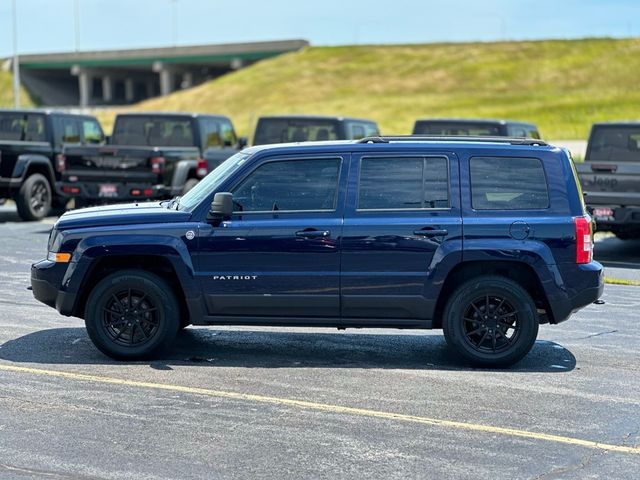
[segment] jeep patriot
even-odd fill
[[[160,202],[99,207],[67,212],[56,222],[49,237],[47,258],[32,265],[31,278],[34,297],[65,315],[83,318],[92,342],[104,353],[119,360],[156,356],[170,345],[179,330],[188,325],[258,325],[326,327],[443,329],[446,342],[468,362],[482,366],[507,366],[521,359],[532,348],[541,323],[559,324],[600,297],[603,291],[603,267],[593,260],[592,221],[586,210],[573,164],[567,151],[533,139],[370,137],[363,140],[260,146],[242,150],[219,166],[183,197]]]

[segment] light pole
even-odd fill
[[[178,18],[177,20],[178,11],[177,0],[170,0],[171,4],[172,16],[172,41],[173,47],[177,47],[178,33]]]
[[[17,41],[17,0],[12,0],[13,26],[13,55],[12,62],[13,84],[14,106],[16,109],[20,107],[20,72]]]
[[[75,44],[75,51],[78,52],[79,50],[79,43],[80,25],[79,2],[79,0],[74,0],[74,22]]]

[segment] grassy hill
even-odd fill
[[[14,103],[12,82],[13,80],[11,73],[0,70],[0,108],[13,107]],[[21,106],[26,107],[33,106],[33,103],[27,92],[23,89],[21,89]]]
[[[134,110],[176,110],[223,113],[231,116],[241,134],[251,134],[257,117],[263,114],[286,113],[336,114],[366,117],[377,121],[383,133],[409,134],[415,118],[422,117],[484,117],[529,120],[536,122],[545,138],[586,138],[591,122],[612,119],[632,119],[640,117],[640,90],[637,85],[640,74],[640,39],[587,39],[583,40],[380,46],[311,47],[302,51],[267,60],[196,87],[135,105]],[[113,113],[101,114],[108,128]]]

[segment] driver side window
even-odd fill
[[[328,159],[320,158],[316,159],[274,161],[262,164],[234,189],[234,210],[238,212],[306,211],[330,211],[336,209],[336,201],[341,162],[339,158]]]

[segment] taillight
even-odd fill
[[[197,178],[201,178],[205,177],[208,173],[208,165],[206,160],[201,158],[202,159],[198,159],[196,174]]]
[[[66,156],[63,154],[59,154],[57,155],[56,156],[56,164],[55,162],[57,172],[62,173],[66,170]]]
[[[574,219],[576,240],[576,264],[582,264],[589,263],[593,257],[593,246],[591,226],[590,220],[586,217],[577,217]]]
[[[157,174],[163,173],[165,169],[165,158],[161,156],[157,156],[155,157],[151,157],[150,161],[151,165],[151,169],[152,173]]]

